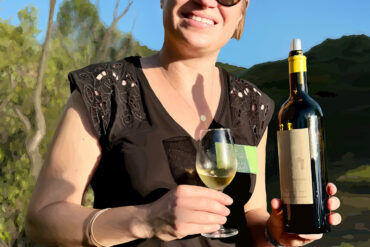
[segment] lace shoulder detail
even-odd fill
[[[69,73],[68,78],[70,82],[71,93],[76,89],[81,93],[84,102],[88,111],[95,130],[99,138],[106,137],[109,133],[115,118],[118,116],[123,127],[132,127],[135,121],[142,121],[146,119],[141,100],[139,85],[131,68],[131,64],[125,60],[116,62],[93,64],[81,69]]]
[[[136,74],[136,68],[134,63],[139,62],[138,57],[128,57],[121,63],[116,65],[123,66],[120,75],[115,78],[116,80],[115,86],[116,90],[116,99],[118,107],[117,115],[119,119],[120,127],[123,128],[133,128],[139,126],[143,121],[147,119],[143,105],[142,94],[141,86]]]
[[[229,80],[230,86],[229,84],[230,90],[229,94],[230,101],[232,124],[233,128],[242,128],[252,134],[250,142],[257,146],[264,133],[272,117],[274,110],[274,101],[253,84],[246,80],[237,78],[234,76],[230,75]]]

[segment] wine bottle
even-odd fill
[[[283,207],[284,227],[286,232],[306,234],[323,233],[330,231],[330,225],[328,221],[329,211],[327,207],[328,196],[326,192],[327,178],[323,123],[323,113],[319,104],[308,95],[307,82],[307,73],[306,58],[303,54],[301,46],[301,40],[295,38],[292,42],[288,60],[289,66],[290,95],[287,101],[282,105],[278,115],[278,129],[277,133],[279,162],[280,182],[281,196],[283,203]]]

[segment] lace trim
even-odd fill
[[[118,105],[122,106],[122,114],[118,117],[120,118],[120,122],[124,128],[128,128],[132,127],[137,123],[146,120],[146,116],[142,102],[140,88],[140,86],[137,81],[137,77],[133,77],[133,73],[132,73],[127,70],[122,73],[121,78],[122,79],[116,80],[120,82],[117,86],[117,95]]]
[[[232,122],[233,127],[236,128],[244,126],[249,126],[254,134],[254,138],[256,141],[260,139],[266,126],[265,123],[269,122],[268,116],[270,113],[270,108],[269,104],[265,98],[265,95],[261,92],[254,85],[250,83],[245,80],[237,78],[231,76],[229,82],[230,80],[230,99]]]
[[[133,126],[139,122],[144,121],[146,117],[142,103],[140,89],[137,79],[133,77],[133,73],[129,72],[128,64],[125,60],[120,62],[91,65],[83,69],[73,72],[77,76],[76,80],[72,77],[71,84],[72,91],[77,86],[81,93],[93,123],[95,129],[100,138],[103,135],[107,135],[112,124],[112,116],[115,116],[116,110],[118,113],[118,117],[120,122],[125,129]],[[114,97],[117,97],[117,103],[114,102]],[[122,108],[117,111],[117,107]]]

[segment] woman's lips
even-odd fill
[[[191,13],[183,15],[183,16],[187,22],[193,26],[202,28],[211,27],[217,24],[215,20],[202,14],[198,14]]]

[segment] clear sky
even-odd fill
[[[219,57],[219,61],[249,68],[254,64],[286,58],[289,51],[291,38],[302,38],[304,52],[328,38],[339,38],[344,35],[363,34],[370,36],[370,0],[250,0],[250,5],[248,10],[244,35],[240,41],[231,40],[222,50]],[[150,48],[160,50],[163,40],[162,15],[158,0],[135,0],[130,12],[120,21],[118,27],[123,33],[131,30],[134,18],[136,20],[133,29],[133,37]],[[30,3],[39,9],[39,28],[43,31],[38,39],[43,41],[47,24],[49,0],[0,0],[0,18],[9,20],[14,25],[18,25],[17,11]],[[104,22],[108,25],[112,22],[113,11],[116,0],[100,0],[100,14]],[[121,0],[121,10],[125,7],[128,0]],[[63,1],[57,0],[57,9]],[[91,0],[94,4],[96,0]]]

